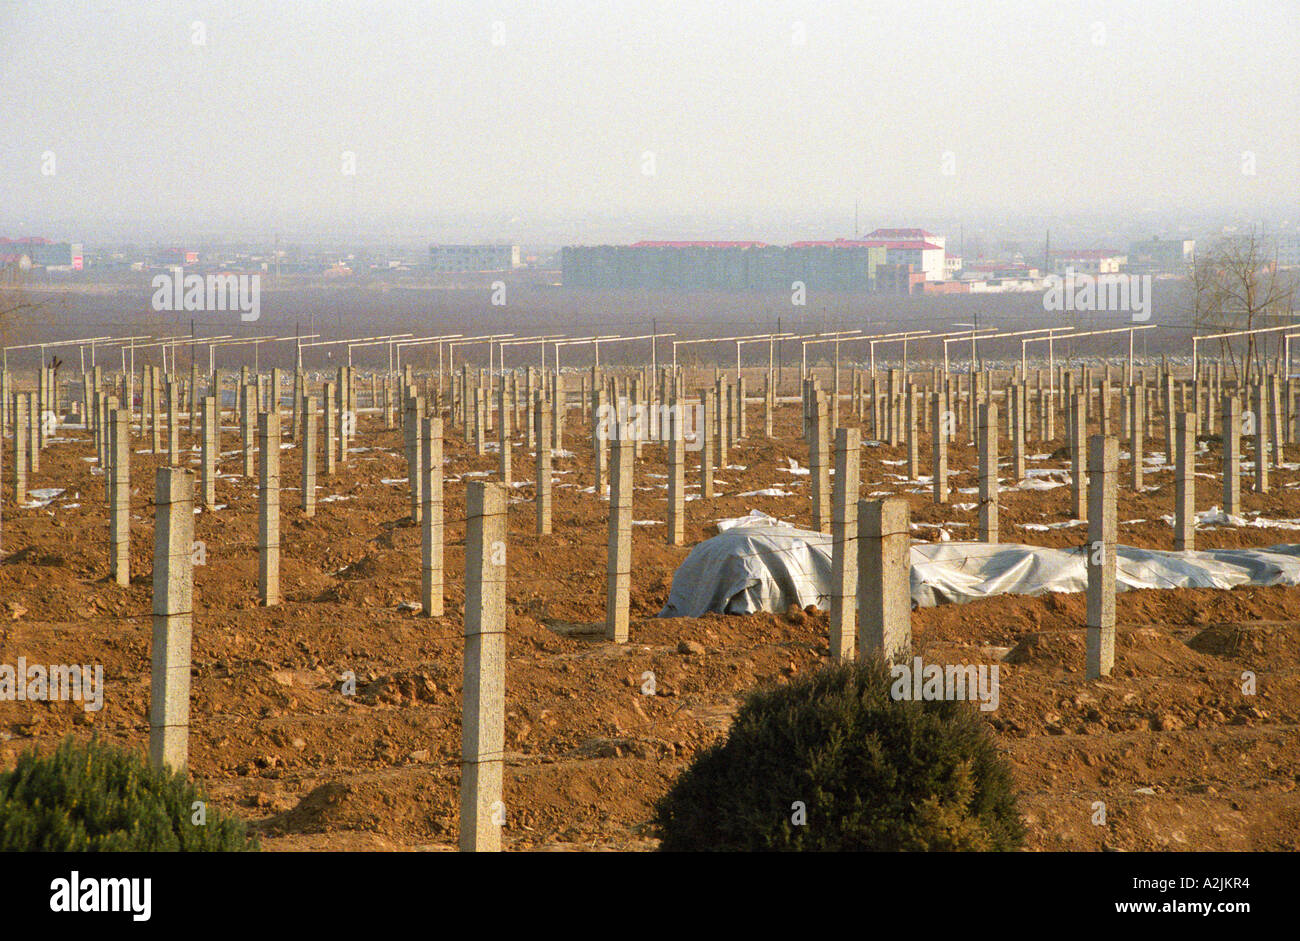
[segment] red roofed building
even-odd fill
[[[643,240],[634,243],[629,247],[638,248],[704,248],[727,249],[766,247],[766,243],[758,241],[707,241],[671,240],[667,241]]]
[[[884,247],[887,251],[887,259],[890,264],[911,264],[914,270],[922,272],[926,281],[937,281],[945,279],[946,238],[920,228],[877,228],[865,236],[858,244],[871,247]]]

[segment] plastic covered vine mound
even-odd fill
[[[700,753],[654,809],[663,851],[988,851],[1017,849],[1025,837],[1008,764],[998,753],[988,727],[971,703],[950,701],[903,701],[892,698],[890,666],[879,660],[829,666],[784,685],[752,692],[739,710],[727,739]]]
[[[79,743],[66,738],[54,752],[42,757],[30,751],[21,756],[14,770],[0,776],[0,851],[239,851],[259,849],[255,839],[248,836],[242,820],[219,813],[184,774],[151,768],[138,753],[98,743]]]

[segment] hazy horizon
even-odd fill
[[[530,240],[556,243],[656,236],[785,238],[851,235],[855,203],[863,227],[1019,218],[1113,218],[1165,229],[1191,217],[1298,222],[1300,66],[1294,57],[1300,19],[1261,1],[1124,4],[843,2],[746,4],[580,3],[176,3],[122,3],[13,2],[0,6],[0,71],[6,134],[0,145],[0,233],[69,236],[300,237]]]

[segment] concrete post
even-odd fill
[[[243,456],[243,476],[252,477],[256,474],[254,455],[254,436],[256,432],[256,389],[245,384],[242,388],[242,395],[240,413],[240,422]]]
[[[716,386],[715,404],[717,419],[716,425],[717,435],[716,441],[717,455],[717,466],[721,468],[726,467],[729,462],[728,451],[730,432],[730,416],[731,396],[725,381],[719,381]]]
[[[1116,572],[1118,442],[1113,436],[1097,435],[1089,438],[1089,543],[1087,549],[1087,572],[1086,679],[1093,679],[1110,675],[1114,661]]]
[[[551,417],[546,398],[543,392],[539,391],[535,395],[533,404],[534,426],[536,433],[535,467],[536,473],[535,497],[536,507],[536,534],[549,536],[552,532],[552,477],[551,444]]]
[[[302,423],[304,419],[304,400],[306,396],[305,377],[302,370],[295,369],[293,387],[293,411],[291,423],[291,437],[294,442],[300,442],[304,433]]]
[[[813,529],[825,533],[830,531],[830,513],[831,501],[829,455],[829,413],[826,395],[819,388],[812,391],[812,408],[809,445],[809,460]]]
[[[1012,415],[1010,423],[1013,483],[1018,484],[1025,479],[1025,430],[1027,423],[1027,391],[1023,382],[1015,382],[1008,389],[1011,400]]]
[[[714,485],[715,395],[712,390],[700,390],[703,407],[703,417],[702,426],[699,433],[703,436],[702,446],[700,452],[701,500],[711,500],[714,496]]]
[[[39,391],[34,393],[26,393],[28,434],[27,433],[28,456],[28,468],[30,473],[37,473],[40,469],[40,457],[42,442],[42,411]],[[130,427],[128,420],[128,435]]]
[[[130,468],[131,452],[129,411],[120,408],[114,410],[110,417],[111,436],[110,441],[111,484],[110,491],[110,570],[117,584],[124,587],[129,586],[130,574]]]
[[[428,617],[441,617],[444,612],[443,562],[444,558],[443,424],[441,417],[433,417],[421,421],[423,494],[424,504],[422,512],[421,600],[423,614]]]
[[[339,445],[338,461],[343,464],[347,464],[347,452],[355,425],[355,413],[352,400],[351,371],[347,366],[339,366],[337,374],[337,386],[339,426],[338,447]]]
[[[1225,396],[1223,400],[1222,420],[1223,492],[1224,513],[1240,515],[1241,511],[1240,482],[1240,447],[1241,407],[1240,400],[1233,396]]]
[[[168,462],[173,466],[179,466],[180,430],[179,417],[180,395],[180,388],[178,383],[174,381],[168,383],[167,389],[168,411]]]
[[[920,475],[919,440],[920,429],[919,414],[920,394],[916,392],[909,386],[906,393],[906,405],[907,445],[908,452],[907,463],[907,472],[909,481],[916,481]]]
[[[1275,469],[1281,469],[1284,462],[1284,452],[1283,448],[1285,439],[1283,424],[1283,413],[1280,393],[1281,377],[1276,374],[1271,374],[1268,379],[1269,414],[1270,418],[1270,439],[1273,445],[1273,465]]]
[[[1174,548],[1178,551],[1189,551],[1194,549],[1195,513],[1195,480],[1194,476],[1195,460],[1196,421],[1195,413],[1181,412],[1176,415],[1175,446],[1176,459],[1175,470],[1175,534]]]
[[[878,500],[860,501],[858,505],[858,658],[878,657],[894,662],[910,653],[912,641],[911,633],[910,556],[911,547],[909,507],[906,498],[891,497]]]
[[[486,453],[486,429],[487,411],[483,388],[476,384],[472,391],[472,401],[474,428],[473,433],[473,442],[476,455],[481,456]]]
[[[747,419],[745,406],[746,402],[746,385],[745,380],[743,376],[737,378],[736,387],[736,405],[735,410],[738,439],[743,439],[748,437]]]
[[[997,421],[997,405],[991,401],[980,405],[978,416],[979,503],[979,542],[997,543],[999,539],[997,463],[998,459]]]
[[[764,387],[764,436],[769,439],[773,437],[773,414],[775,402],[775,394],[773,378],[769,372]]]
[[[552,448],[560,451],[563,447],[564,422],[566,416],[567,396],[563,376],[556,374],[553,380],[553,395],[551,401],[552,423]]]
[[[323,420],[325,435],[324,462],[324,473],[327,477],[335,475],[337,468],[338,438],[339,425],[334,383],[325,381],[323,389]]]
[[[499,440],[509,440],[513,434],[513,424],[514,410],[512,397],[510,393],[510,377],[504,374],[500,378],[500,385],[498,391],[498,434]]]
[[[607,429],[610,421],[607,413],[605,388],[602,383],[595,383],[592,390],[591,428],[595,470],[595,491],[598,496],[604,494],[608,487],[608,472]],[[533,414],[530,409],[528,421],[530,439],[533,432]]]
[[[932,437],[932,480],[934,492],[934,503],[945,505],[948,501],[948,459],[947,455],[948,433],[947,423],[951,420],[949,411],[945,408],[944,396],[939,393],[931,393],[931,403],[933,432]]]
[[[1143,489],[1144,469],[1143,460],[1144,456],[1146,421],[1145,410],[1146,402],[1145,389],[1137,388],[1128,397],[1130,410],[1128,414],[1129,436],[1131,460],[1131,487],[1134,493],[1141,493]]]
[[[503,820],[502,787],[504,755],[506,588],[506,491],[500,485],[473,480],[467,484],[463,696],[459,847],[462,852],[500,851],[501,839],[499,820]]]
[[[295,422],[301,431],[302,467],[301,508],[305,517],[314,517],[316,508],[316,480],[318,432],[315,396],[307,396],[303,399],[305,416],[300,422]]]
[[[836,433],[832,529],[832,577],[830,619],[830,654],[833,659],[852,660],[855,654],[858,563],[857,531],[858,496],[860,485],[860,431],[855,428],[839,428]]]
[[[1086,415],[1082,393],[1076,393],[1073,399],[1068,420],[1070,440],[1072,488],[1072,514],[1075,519],[1086,520],[1088,509],[1088,483],[1086,473]]]
[[[188,759],[189,709],[191,667],[194,527],[193,498],[194,474],[188,469],[162,467],[156,471],[151,664],[150,730],[150,763],[155,768],[185,769]]]
[[[216,504],[215,489],[218,455],[216,443],[216,432],[217,416],[216,401],[213,396],[205,396],[202,402],[201,455],[200,483],[202,504],[205,510],[212,510]]]
[[[423,481],[421,470],[424,464],[422,450],[423,446],[420,423],[423,416],[422,399],[414,394],[406,398],[404,413],[404,432],[407,453],[409,494],[411,503],[411,518],[413,522],[421,523],[423,504]]]
[[[1166,462],[1173,462],[1175,458],[1175,436],[1177,415],[1174,392],[1174,381],[1172,375],[1165,374],[1163,381],[1163,396],[1165,419],[1165,450]]]
[[[28,397],[23,394],[15,394],[14,449],[13,476],[14,500],[20,505],[26,502],[28,477],[28,437],[29,431],[27,415],[28,405]],[[7,411],[9,406],[7,401],[1,406]]]
[[[0,368],[0,438],[9,434],[12,410],[14,408],[10,374],[7,369]]]
[[[608,532],[606,617],[605,635],[607,640],[617,643],[626,643],[629,633],[630,581],[632,538],[632,510],[634,447],[632,439],[626,436],[627,428],[620,423],[617,438],[611,444],[612,458]]]
[[[151,441],[152,453],[156,456],[160,454],[162,449],[160,392],[162,384],[159,367],[149,367],[148,373],[149,395],[149,404],[151,416]]]
[[[685,444],[683,430],[683,407],[678,400],[674,398],[668,414],[669,433],[668,450],[669,473],[668,488],[668,544],[676,546],[683,545],[684,538]]]
[[[275,410],[258,415],[258,439],[261,454],[259,488],[259,598],[265,606],[279,605],[281,599],[279,569],[280,551],[280,415]]]
[[[1269,489],[1269,441],[1271,424],[1265,377],[1261,377],[1261,381],[1254,387],[1255,423],[1256,436],[1255,443],[1255,472],[1254,489],[1256,493],[1267,493]]]

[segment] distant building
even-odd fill
[[[865,240],[874,240],[902,242],[916,242],[923,241],[931,244],[941,249],[946,249],[946,237],[937,235],[920,228],[878,228],[864,236]]]
[[[876,267],[886,264],[886,250],[853,240],[799,242],[788,246],[775,246],[756,241],[644,241],[625,246],[567,246],[560,252],[564,286],[580,288],[715,290],[791,290],[797,281],[808,291],[875,290]]]
[[[508,272],[520,265],[520,249],[518,245],[500,244],[436,244],[430,246],[430,261],[433,272]]]
[[[1125,267],[1126,272],[1138,274],[1186,274],[1194,263],[1195,241],[1188,239],[1153,239],[1131,243]]]
[[[1020,281],[1040,279],[1040,270],[1021,262],[993,262],[973,262],[962,267],[961,279],[992,281],[1009,280]]]
[[[1295,268],[1300,267],[1300,233],[1290,233],[1276,237],[1275,242],[1276,259],[1279,267],[1288,268]]]
[[[1094,275],[1119,273],[1121,269],[1127,262],[1127,255],[1115,249],[1091,249],[1089,250],[1054,251],[1051,258],[1052,272],[1064,276],[1069,270],[1079,274],[1089,274]]]
[[[877,228],[861,240],[860,244],[884,248],[888,264],[911,264],[915,270],[923,273],[925,281],[939,281],[947,278],[946,239],[920,228]]]
[[[37,237],[10,240],[6,238],[0,238],[0,254],[7,257],[11,256],[16,260],[23,258],[27,259],[26,266],[54,270],[82,270],[84,263],[84,253],[81,243],[53,242],[46,239]]]

